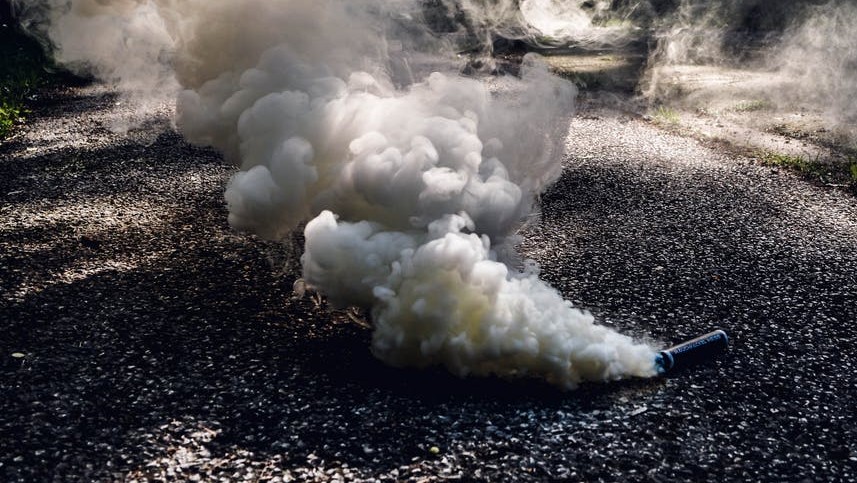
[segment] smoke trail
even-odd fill
[[[754,99],[774,108],[789,110],[799,108],[826,114],[832,124],[853,123],[857,115],[854,92],[857,75],[857,37],[852,32],[857,18],[855,2],[846,0],[667,0],[560,1],[553,0],[446,0],[457,4],[467,22],[490,36],[481,39],[485,45],[491,45],[492,35],[521,40],[538,47],[569,47],[586,50],[608,50],[627,49],[648,50],[647,68],[638,88],[651,101],[682,104],[693,108],[734,104],[743,99]]]
[[[478,32],[482,32],[486,36],[481,39],[485,45],[489,45],[493,37],[522,40],[537,47],[561,47],[570,45],[579,48],[594,48],[599,49],[620,47],[637,40],[642,30],[639,25],[647,23],[652,13],[648,3],[644,1],[572,0],[457,0],[456,4],[470,25]]]
[[[655,47],[650,54],[648,78],[644,87],[645,94],[654,98],[668,98],[674,93],[662,80],[682,75],[689,67],[705,65],[735,69],[728,74],[736,78],[728,85],[707,86],[708,92],[683,93],[691,100],[695,97],[705,100],[753,98],[764,100],[772,106],[787,109],[803,108],[826,113],[834,123],[853,122],[857,116],[857,106],[853,95],[857,90],[857,39],[852,30],[857,20],[857,6],[846,0],[791,0],[772,3],[759,0],[682,0],[672,14],[661,18],[652,31]]]
[[[592,316],[575,308],[539,278],[533,265],[521,271],[505,263],[523,219],[534,210],[537,195],[560,174],[560,149],[576,92],[572,85],[552,75],[535,55],[524,58],[519,78],[496,79],[489,83],[440,71],[421,78],[419,73],[439,65],[421,40],[429,36],[418,2],[287,0],[215,1],[103,2],[76,2],[59,16],[95,17],[127,35],[126,46],[138,45],[133,17],[154,8],[169,39],[165,50],[175,78],[182,86],[177,103],[177,126],[191,142],[215,146],[240,167],[225,191],[231,225],[270,239],[281,239],[307,219],[302,276],[338,306],[357,305],[370,308],[374,327],[372,350],[380,359],[399,366],[443,365],[458,375],[538,376],[569,389],[583,381],[654,375],[654,349],[594,323]],[[94,64],[100,71],[121,76],[126,66],[113,66],[99,55]],[[63,50],[63,30],[51,31],[51,39]],[[79,3],[95,10],[74,9]]]
[[[834,121],[857,122],[857,35],[853,32],[857,21],[857,5],[844,1],[833,1],[811,7],[805,21],[792,23],[785,33],[783,42],[773,50],[768,65],[785,77],[793,80],[795,88],[783,93],[783,103],[822,106],[824,110]]]
[[[13,9],[24,27],[41,39],[50,47],[56,60],[75,73],[87,76],[92,75],[112,85],[136,103],[149,105],[173,97],[178,88],[170,65],[174,42],[164,18],[155,4],[138,0],[103,1],[97,0],[46,0],[34,1],[12,0]]]
[[[645,24],[651,14],[648,2],[625,2],[602,0],[573,1],[553,0],[523,0],[520,7],[523,19],[538,32],[539,45],[572,45],[579,48],[593,48],[600,49],[622,47],[636,40],[642,32],[641,25]]]

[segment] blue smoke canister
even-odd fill
[[[708,360],[727,349],[728,345],[728,335],[722,330],[717,330],[695,338],[659,352],[655,359],[655,364],[659,374],[663,374]]]

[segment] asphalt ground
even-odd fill
[[[222,194],[232,170],[212,151],[188,146],[170,125],[168,107],[124,135],[110,129],[132,112],[114,96],[95,87],[60,92],[41,100],[27,126],[0,147],[0,481],[287,481],[291,480],[642,481],[852,481],[857,479],[857,198],[661,129],[637,115],[585,105],[571,123],[563,176],[542,199],[542,215],[522,230],[521,252],[542,264],[543,276],[575,303],[594,312],[602,323],[632,335],[670,344],[718,327],[728,331],[733,344],[725,356],[667,378],[587,385],[567,393],[536,381],[460,380],[440,370],[419,371],[388,368],[370,356],[368,330],[310,296],[293,298],[299,240],[272,244],[229,230]]]

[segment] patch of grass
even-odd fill
[[[752,100],[748,101],[741,101],[732,109],[736,112],[755,112],[765,110],[770,108],[771,106],[769,102],[762,100]]]
[[[677,126],[680,122],[680,117],[677,111],[666,106],[660,105],[652,113],[652,117],[655,122],[659,124],[671,126]]]
[[[11,131],[16,122],[20,120],[23,114],[20,106],[15,104],[8,104],[5,102],[0,102],[0,139],[5,138]]]
[[[33,100],[38,89],[46,85],[56,77],[50,70],[54,67],[37,41],[26,35],[15,26],[3,23],[0,27],[0,139],[6,138],[27,113],[27,104]]]
[[[778,167],[795,171],[810,179],[830,185],[849,189],[857,195],[857,159],[850,157],[845,161],[839,160],[828,160],[808,159],[798,156],[794,156],[768,151],[758,152],[757,156],[764,165]]]
[[[803,174],[821,178],[827,173],[828,165],[814,161],[798,156],[793,156],[785,154],[768,151],[764,151],[758,154],[764,165],[779,167],[797,171]]]

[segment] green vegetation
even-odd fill
[[[677,111],[666,106],[660,105],[652,112],[652,117],[655,122],[662,125],[677,126],[680,122],[680,117]]]
[[[818,178],[822,178],[828,171],[828,165],[815,161],[808,160],[802,157],[767,151],[764,151],[759,154],[762,162],[766,165],[785,168],[797,171],[803,174]]]
[[[51,81],[54,76],[49,71],[51,64],[41,47],[35,40],[24,34],[15,26],[3,23],[0,27],[0,139],[5,138],[22,119],[27,112],[26,106],[34,97],[38,89]]]
[[[857,160],[852,157],[845,161],[811,159],[767,151],[756,153],[762,164],[778,167],[795,171],[810,179],[832,185],[847,188],[857,193]]]
[[[7,104],[6,101],[0,101],[0,139],[4,138],[11,130],[16,122],[21,119],[22,113],[20,106],[13,104]]]
[[[770,108],[771,106],[769,102],[762,100],[752,100],[748,101],[742,101],[737,104],[733,109],[734,111],[739,112],[753,112],[765,110]]]

